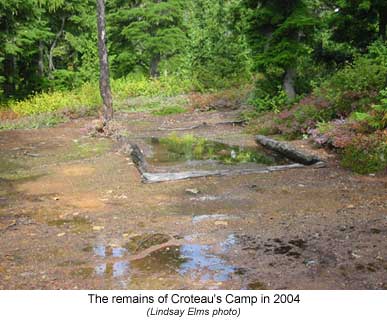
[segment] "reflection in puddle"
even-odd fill
[[[167,247],[154,252],[142,259],[138,260],[132,262],[132,267],[137,270],[142,271],[146,271],[149,273],[157,273],[161,272],[170,274],[172,273],[176,273],[184,277],[188,277],[194,280],[206,281],[213,280],[217,282],[223,282],[231,279],[235,267],[230,266],[226,261],[214,255],[209,253],[209,246],[197,245],[183,245],[176,247]]]
[[[93,247],[94,253],[96,255],[104,258],[111,255],[113,257],[119,258],[124,256],[127,251],[125,248],[117,247],[111,247],[109,246],[107,247],[103,245],[98,245]]]
[[[190,201],[212,201],[221,200],[222,198],[221,196],[217,196],[205,195],[206,196],[194,197],[190,198]]]
[[[228,263],[225,259],[213,253],[214,249],[210,245],[190,244],[178,246],[162,246],[166,241],[170,240],[170,236],[162,234],[146,234],[132,237],[125,247],[118,247],[106,246],[102,244],[95,245],[91,250],[98,259],[94,267],[93,275],[103,278],[118,278],[118,282],[126,283],[130,278],[130,280],[139,276],[145,281],[156,276],[166,276],[169,278],[176,276],[194,281],[203,282],[212,281],[220,283],[230,280],[235,272],[235,268]],[[231,233],[224,242],[218,244],[218,249],[223,254],[227,252],[235,243],[235,236]],[[141,251],[146,250],[156,245],[160,245],[160,248],[149,253],[144,253],[145,257],[141,257],[131,261],[130,256],[141,256]],[[221,218],[226,215],[214,215],[210,218]],[[129,256],[124,260],[125,256]]]
[[[162,244],[167,242],[172,238],[168,235],[159,233],[145,233],[147,234],[138,235],[131,238],[130,239],[124,246],[126,250],[130,252],[132,255],[138,253],[154,246]]]
[[[188,259],[185,263],[180,266],[179,273],[182,275],[190,274],[193,278],[198,278],[202,281],[207,281],[211,279],[221,283],[230,279],[233,272],[234,272],[234,268],[226,263],[223,259],[210,254],[207,252],[209,247],[200,245],[185,245],[181,247],[181,254]]]
[[[215,214],[211,215],[198,215],[193,217],[192,220],[193,224],[196,224],[204,221],[211,220],[223,220],[236,219],[234,218],[236,217],[223,214]]]
[[[221,248],[223,253],[225,253],[230,250],[230,248],[237,244],[237,236],[234,234],[230,234],[225,241],[220,244]]]
[[[249,147],[234,146],[214,141],[206,140],[205,138],[197,137],[191,135],[179,136],[172,134],[170,136],[161,138],[151,138],[146,141],[153,146],[153,156],[147,160],[154,165],[190,161],[203,161],[210,160],[219,162],[223,164],[254,163],[267,165],[284,164],[284,159],[257,146],[253,148]]]
[[[98,276],[104,276],[121,277],[127,275],[129,272],[129,264],[128,262],[120,261],[121,262],[111,263],[104,263],[98,264],[95,268],[95,274]]]

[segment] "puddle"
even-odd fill
[[[133,255],[145,250],[153,246],[159,245],[168,242],[171,238],[169,235],[156,233],[157,234],[145,234],[132,237],[124,246],[126,250],[127,250]]]
[[[194,197],[190,198],[190,201],[214,201],[221,200],[222,198],[221,196],[217,196],[205,195],[206,196]]]
[[[124,256],[127,252],[128,251],[124,248],[118,247],[113,247],[102,245],[98,245],[93,247],[93,251],[96,256],[104,258],[110,256],[116,258],[120,258]]]
[[[224,282],[230,280],[235,269],[224,260],[217,256],[209,253],[210,246],[195,244],[197,245],[186,245],[170,247],[167,247],[154,252],[142,259],[138,260],[132,262],[132,267],[137,270],[153,273],[163,272],[168,274],[175,273],[183,277],[187,277],[193,280],[204,282],[212,280],[218,282]]]
[[[171,136],[160,138],[151,138],[146,141],[152,146],[153,155],[147,159],[150,164],[155,165],[172,165],[180,162],[195,161],[214,161],[221,164],[227,165],[231,165],[247,163],[253,163],[263,165],[277,165],[288,164],[287,160],[270,152],[258,147],[253,148],[230,145],[214,141],[207,140],[203,138],[187,135],[180,137],[176,135],[169,135]]]
[[[158,233],[150,233],[132,237],[128,243],[123,247],[115,247],[98,244],[94,246],[86,246],[81,250],[94,253],[96,260],[91,271],[90,267],[76,269],[73,274],[80,277],[84,277],[117,278],[118,282],[127,283],[129,280],[141,278],[145,284],[155,277],[165,276],[186,279],[198,282],[215,282],[220,283],[229,281],[236,272],[235,268],[219,255],[213,253],[214,249],[210,245],[190,244],[175,246],[163,246],[163,244],[171,240],[169,235]],[[225,241],[219,244],[219,254],[225,254],[235,243],[235,236],[232,234],[227,237]],[[141,256],[141,252],[149,249],[160,244],[160,248],[148,253],[143,253],[143,257],[136,259],[129,259],[133,255]]]
[[[86,232],[90,231],[92,226],[90,221],[88,219],[81,217],[74,217],[76,218],[66,219],[61,219],[49,221],[46,223],[50,226],[61,227],[70,228],[72,231],[77,232]]]
[[[225,220],[234,219],[237,217],[221,214],[214,214],[210,215],[197,215],[192,218],[192,223],[195,224],[200,223],[204,221],[217,220]]]
[[[104,263],[98,264],[95,268],[95,274],[98,276],[108,276],[115,277],[115,278],[124,276],[128,274],[129,272],[129,262],[121,261],[120,262],[112,263]]]

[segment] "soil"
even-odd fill
[[[359,176],[339,167],[335,158],[321,150],[313,151],[320,156],[327,156],[327,168],[308,167],[277,172],[225,177],[211,177],[145,185],[132,161],[113,139],[88,137],[86,128],[91,120],[83,119],[49,129],[0,132],[0,289],[387,289],[387,178],[383,176]],[[134,141],[149,137],[161,137],[173,132],[194,134],[229,144],[255,146],[254,137],[245,133],[243,128],[231,122],[237,118],[237,111],[221,112],[214,111],[162,117],[144,113],[117,114],[116,128]],[[305,142],[296,142],[308,150],[312,149]]]

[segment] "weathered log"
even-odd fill
[[[285,143],[274,140],[262,135],[256,136],[256,141],[263,146],[284,156],[293,161],[306,165],[310,165],[323,161],[316,156],[307,154],[295,149],[289,145]]]
[[[301,168],[305,166],[301,164],[291,164],[288,165],[264,167],[253,169],[230,169],[224,170],[202,171],[187,171],[183,172],[161,173],[141,172],[140,168],[139,170],[142,175],[144,183],[156,183],[181,180],[194,178],[216,176],[234,176],[238,175],[259,174],[268,173],[276,171],[284,171],[282,170]]]

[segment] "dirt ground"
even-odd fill
[[[0,289],[387,289],[387,178],[383,176],[358,176],[340,168],[335,159],[324,151],[314,151],[329,160],[326,168],[309,167],[270,173],[225,177],[212,177],[145,185],[132,161],[112,139],[88,137],[86,127],[90,120],[79,120],[55,128],[0,132]],[[236,112],[208,112],[159,117],[144,113],[120,114],[117,125],[133,141],[152,136],[163,136],[171,132],[190,133],[229,143],[254,146],[253,137],[244,133],[244,128],[227,122],[235,120]],[[310,149],[305,142],[295,142],[300,148]]]

